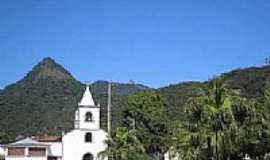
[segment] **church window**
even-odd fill
[[[93,160],[94,159],[92,154],[88,153],[83,156],[83,160]]]
[[[93,121],[93,117],[91,112],[87,112],[85,115],[85,121],[88,122],[89,122]]]
[[[93,133],[89,132],[85,134],[85,142],[92,142],[92,134]]]

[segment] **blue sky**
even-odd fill
[[[78,0],[11,0],[5,1],[1,0],[0,5],[0,84],[1,88],[22,78],[37,63],[45,57],[51,57],[61,64],[73,74],[75,78],[81,81],[110,80],[122,82],[128,82],[130,79],[153,87],[159,87],[178,82],[193,80],[206,80],[215,75],[237,68],[263,65],[265,57],[270,56],[270,0],[264,0],[184,0]]]

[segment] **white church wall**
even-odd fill
[[[91,153],[94,157],[95,160],[97,159],[98,154],[102,151],[106,149],[106,145],[104,141],[106,140],[106,132],[102,131],[104,130],[91,131],[77,130],[73,130],[64,136],[62,140],[63,140],[63,160],[82,160],[83,156],[87,153]],[[92,142],[85,142],[85,135],[87,132],[91,132],[92,134]]]
[[[0,160],[4,160],[5,155],[5,151],[4,147],[0,144]]]

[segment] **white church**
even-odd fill
[[[75,113],[74,129],[67,133],[62,136],[50,136],[32,137],[26,138],[16,142],[9,144],[5,146],[5,160],[99,160],[98,155],[100,152],[105,150],[107,146],[105,142],[107,138],[107,133],[100,128],[100,105],[96,105],[94,101],[88,85],[87,86],[85,92],[81,100],[78,104],[78,108]]]

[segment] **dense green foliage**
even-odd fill
[[[136,160],[140,159],[147,160],[151,158],[146,154],[146,153],[142,143],[139,140],[136,135],[137,130],[128,130],[127,128],[123,127],[118,127],[113,133],[112,135],[112,139],[108,140],[107,143],[110,147],[105,150],[106,151],[101,152],[99,156],[103,159],[105,159],[105,157],[108,157],[119,160]]]
[[[166,110],[167,110],[169,114],[170,120],[181,120],[183,119],[185,115],[184,110],[184,106],[188,98],[193,96],[199,92],[200,88],[204,86],[204,83],[198,82],[186,82],[182,83],[173,85],[169,85],[169,86],[158,89],[157,92],[162,95],[165,99],[167,104],[168,104]]]
[[[268,65],[261,67],[254,67],[241,69],[237,69],[227,73],[220,75],[220,77],[223,77],[225,82],[228,88],[239,91],[240,95],[249,98],[253,98],[260,101],[264,98],[264,89],[267,81],[270,77],[270,66]],[[188,98],[194,96],[199,92],[200,92],[200,88],[206,87],[211,80],[203,82],[187,82],[171,85],[158,89],[158,91],[165,99],[168,104],[167,110],[169,111],[170,115],[169,117],[173,120],[183,120],[184,116],[185,116],[184,111],[184,107],[186,102]]]
[[[177,136],[178,140],[176,142],[174,147],[180,155],[182,159],[209,159],[209,157],[213,157],[218,160],[219,159],[223,160],[230,159],[239,159],[243,158],[245,154],[256,157],[266,153],[261,153],[256,155],[254,150],[249,150],[260,143],[262,122],[262,117],[259,110],[256,105],[256,102],[252,101],[238,95],[238,93],[228,89],[222,79],[219,78],[214,80],[196,96],[189,99],[186,105],[186,119],[182,124],[181,130],[179,131]]]
[[[77,107],[77,104],[83,94],[85,86],[80,82],[74,79],[69,72],[49,58],[46,58],[32,69],[23,79],[14,84],[8,86],[0,92],[0,132],[10,135],[11,140],[20,135],[27,136],[46,133],[51,134],[61,134],[61,131],[67,131],[73,128],[73,124],[74,112]],[[148,90],[149,88],[142,85],[132,84],[113,83],[113,115],[118,107],[128,94],[129,95],[144,90]],[[106,128],[107,86],[109,82],[103,81],[98,81],[91,84],[91,90],[93,93],[94,98],[97,103],[101,103],[102,108],[101,117],[102,128]]]
[[[162,160],[164,154],[169,148],[169,134],[168,119],[167,114],[165,109],[166,105],[162,97],[154,92],[147,91],[149,92],[143,92],[130,96],[127,101],[126,105],[122,108],[121,112],[122,116],[122,120],[121,127],[117,127],[111,139],[108,143],[110,147],[106,150],[107,155],[112,155],[115,159],[120,160],[141,159]]]
[[[84,85],[71,76],[72,75],[61,66],[48,57],[36,66],[21,80],[11,85],[0,91],[0,143],[5,143],[13,139],[19,135],[31,135],[48,133],[49,134],[61,134],[61,131],[69,131],[73,126],[74,111],[77,107],[77,103],[84,91]],[[257,113],[264,117],[265,121],[261,122],[254,121],[253,123],[263,124],[255,127],[268,128],[267,122],[270,118],[269,110],[270,106],[264,98],[264,89],[270,74],[270,66],[264,66],[264,67],[240,69],[221,75],[228,90],[232,89],[239,92],[239,96],[243,98],[242,100],[250,106],[255,106]],[[168,114],[166,120],[169,121],[168,127],[176,125],[175,129],[184,127],[182,123],[171,124],[174,122],[184,122],[188,117],[185,111],[186,102],[189,98],[200,94],[203,88],[208,88],[212,80],[204,82],[188,82],[172,85],[155,90],[159,95],[163,96],[166,103],[165,109]],[[112,108],[113,128],[123,125],[122,120],[122,112],[127,106],[127,96],[146,90],[154,90],[139,84],[131,84],[113,83],[112,90],[112,100],[113,106]],[[91,84],[91,90],[93,93],[95,101],[101,104],[102,108],[101,113],[101,120],[102,128],[106,129],[107,88],[108,82],[104,81],[98,81]],[[248,142],[241,142],[244,149],[254,153],[253,157],[257,155],[261,155],[269,150],[268,142],[268,134],[267,130],[263,129],[260,144],[256,140]],[[247,134],[251,132],[252,127],[245,125]],[[130,132],[130,124],[123,127]],[[165,149],[156,148],[159,153],[164,152]],[[242,136],[254,137],[255,135],[248,135],[242,134]],[[238,119],[235,124],[240,124]],[[249,109],[246,114],[250,113]],[[236,152],[244,152],[239,150]],[[214,149],[211,151],[214,153]],[[171,142],[166,143],[171,144]]]
[[[168,119],[165,108],[167,107],[162,97],[154,92],[141,92],[143,93],[136,94],[129,97],[127,103],[122,111],[123,123],[122,125],[130,130],[136,130],[135,135],[143,145],[147,154],[160,160],[163,156],[163,154],[168,150],[167,141],[169,131],[168,124]]]
[[[114,135],[108,143],[110,147],[107,150],[107,155],[121,155],[120,157],[114,156],[117,159],[123,160],[128,159],[135,159],[139,157],[146,157],[143,159],[149,159],[158,160],[163,159],[162,155],[168,150],[171,158],[175,158],[183,160],[206,160],[210,159],[221,160],[235,160],[242,159],[248,156],[254,159],[265,159],[269,158],[270,148],[270,115],[269,109],[270,99],[270,86],[266,86],[264,97],[259,100],[245,97],[235,90],[230,89],[224,78],[214,79],[198,90],[197,94],[189,98],[185,104],[184,112],[185,116],[182,120],[168,121],[167,115],[170,113],[164,111],[166,105],[160,96],[153,92],[145,92],[130,96],[127,102],[127,106],[122,110],[123,118],[122,127],[118,128],[115,133],[121,137]]]

